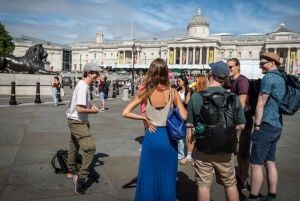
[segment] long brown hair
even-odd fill
[[[147,72],[143,82],[145,84],[145,88],[142,89],[138,96],[140,98],[141,98],[143,103],[146,103],[148,98],[151,96],[152,92],[156,89],[160,91],[168,90],[170,86],[170,82],[168,76],[169,73],[167,64],[163,59],[157,58],[151,64]]]
[[[207,77],[206,79],[205,75],[198,75],[197,78],[197,83],[196,90],[199,91],[205,90],[207,87]]]

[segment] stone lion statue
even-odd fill
[[[48,54],[47,53],[42,46],[42,44],[38,44],[29,48],[24,56],[20,57],[17,57],[9,55],[0,55],[0,72],[19,73],[41,74],[58,74],[58,73],[45,70],[43,61],[47,58]]]

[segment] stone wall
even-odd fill
[[[16,84],[16,95],[36,95],[36,83],[40,81],[40,95],[52,95],[52,90],[50,82],[50,79],[53,79],[54,75],[46,75],[26,74],[18,74],[0,73],[0,94],[11,94],[11,83],[13,80]],[[61,80],[61,76],[59,75],[57,76],[60,78],[60,82]]]

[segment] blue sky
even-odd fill
[[[161,0],[157,1],[141,0],[129,0],[125,1],[117,0],[0,0],[1,4],[0,11],[0,21],[14,38],[23,35],[65,44],[70,43],[77,43],[85,41],[95,41],[97,31],[102,30],[105,39],[111,39],[122,40],[131,39],[131,32],[132,22],[134,23],[133,38],[140,40],[150,40],[153,38],[161,39],[187,35],[187,26],[191,18],[197,14],[197,8],[201,7],[201,14],[205,16],[208,20],[210,25],[210,34],[221,33],[233,33],[237,35],[249,33],[267,33],[277,28],[282,21],[287,28],[300,32],[300,4],[299,0],[254,0],[250,1],[236,0],[194,0]]]

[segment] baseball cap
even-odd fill
[[[222,80],[226,79],[224,78],[228,76],[229,76],[230,71],[229,67],[226,62],[221,61],[217,61],[219,62],[211,63],[209,65],[211,68],[213,75],[217,77]]]
[[[85,65],[84,68],[84,72],[91,72],[92,71],[97,72],[101,72],[104,70],[100,68],[97,64],[93,63],[89,63]]]

